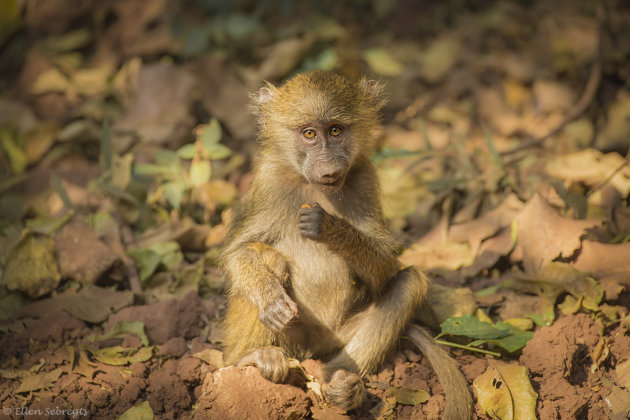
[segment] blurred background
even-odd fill
[[[205,260],[204,271],[212,273],[208,284],[220,283],[214,262],[231,216],[231,207],[250,185],[250,162],[256,148],[254,120],[249,110],[249,95],[267,81],[278,84],[295,73],[315,69],[335,71],[354,79],[363,75],[386,82],[388,103],[384,111],[385,134],[374,160],[382,174],[385,214],[391,229],[405,247],[436,227],[475,219],[514,193],[525,202],[537,191],[573,218],[609,217],[619,225],[613,235],[623,235],[629,186],[627,158],[630,135],[630,18],[630,7],[622,1],[516,1],[452,0],[441,2],[401,0],[304,1],[128,0],[87,1],[47,0],[2,0],[0,6],[0,227],[3,233],[4,286],[35,298],[50,293],[59,285],[58,275],[44,287],[15,285],[6,269],[9,253],[26,236],[56,237],[57,230],[78,214],[102,237],[104,226],[114,226],[115,259],[137,264],[143,284],[158,270]],[[437,254],[433,251],[409,261],[436,267],[469,265],[476,255],[467,250]],[[124,274],[100,278],[111,266],[104,264],[90,279],[129,288]],[[601,197],[602,186],[611,184],[615,193]],[[446,253],[456,261],[442,261]]]

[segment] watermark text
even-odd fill
[[[11,408],[6,407],[1,409],[2,415],[11,415],[28,417],[29,416],[64,416],[75,419],[81,417],[85,417],[89,415],[88,409],[80,408],[70,409],[58,407],[50,408],[15,407]]]

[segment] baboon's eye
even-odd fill
[[[330,135],[336,137],[340,136],[343,131],[343,130],[341,127],[337,126],[332,126],[329,130]]]
[[[305,129],[303,132],[303,136],[308,139],[313,139],[316,135],[316,131],[312,129]]]

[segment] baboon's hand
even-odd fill
[[[346,410],[350,410],[358,407],[363,403],[366,398],[366,391],[361,377],[355,373],[348,372],[343,370],[338,370],[333,375],[330,381],[322,387],[323,394],[330,403]]]
[[[299,209],[299,215],[298,224],[301,235],[307,238],[315,240],[321,240],[323,235],[325,221],[330,215],[316,203],[312,206],[304,206]]]
[[[256,366],[260,371],[263,377],[271,381],[278,383],[284,382],[288,376],[289,366],[287,358],[282,350],[277,347],[263,347],[255,350],[244,357],[238,362],[237,366],[245,366],[249,365]]]
[[[269,329],[274,332],[281,332],[290,322],[298,317],[298,309],[296,304],[287,294],[283,287],[279,287],[264,299],[264,304],[260,305],[259,310],[259,320]]]

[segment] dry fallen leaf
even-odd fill
[[[608,107],[607,123],[598,135],[595,144],[598,149],[609,149],[618,146],[627,145],[630,134],[630,92],[626,91],[621,91],[618,99]]]
[[[414,406],[426,402],[430,398],[430,394],[426,391],[422,389],[415,389],[407,387],[390,387],[387,394],[395,398],[397,403],[405,405],[410,405]]]
[[[553,303],[564,291],[570,293],[575,299],[580,301],[579,305],[585,308],[593,311],[597,310],[603,296],[603,291],[601,285],[587,274],[576,269],[573,266],[566,263],[552,262],[540,269],[536,275],[531,277],[516,275],[515,278],[506,281],[505,286],[530,293],[534,293],[547,298]],[[568,311],[572,305],[577,305],[578,301],[567,301],[564,306]]]
[[[559,179],[572,182],[583,182],[592,187],[597,187],[606,182],[610,183],[623,197],[627,197],[630,192],[630,162],[617,153],[613,152],[605,154],[595,149],[585,149],[580,151],[561,156],[555,157],[548,162],[545,168],[548,174]]]
[[[480,273],[482,270],[490,268],[494,266],[502,256],[508,255],[514,247],[513,231],[509,228],[503,228],[497,235],[483,241],[479,249],[478,254],[472,265],[462,269],[462,276],[468,278],[473,277]]]
[[[63,372],[63,368],[58,368],[51,371],[36,374],[24,377],[19,387],[13,392],[17,393],[21,393],[34,391],[52,386],[58,379]]]
[[[618,383],[626,388],[630,388],[630,359],[629,359],[617,364],[615,371],[617,378]]]
[[[477,307],[472,291],[468,287],[457,288],[453,288],[441,285],[431,281],[426,299],[421,311],[418,315],[424,324],[434,328],[438,328],[440,324],[450,317],[457,317],[473,313]]]
[[[587,228],[598,226],[602,224],[602,220],[575,220],[562,217],[538,195],[534,195],[527,203],[522,211],[516,219],[517,223],[517,242],[516,246],[522,254],[523,265],[527,274],[534,274],[546,264],[559,257],[567,258],[572,256],[581,245],[581,238]]]
[[[630,418],[630,390],[622,388],[604,376],[602,379],[602,383],[605,387],[610,388],[610,392],[604,399],[613,415],[612,419],[619,419]]]
[[[56,288],[61,279],[57,263],[54,254],[54,243],[52,239],[46,236],[25,232],[17,243],[8,254],[7,261],[0,283],[10,290],[19,290],[32,297],[39,297],[49,293]]]
[[[305,54],[315,41],[315,38],[309,34],[301,38],[291,38],[279,40],[271,47],[262,63],[260,65],[259,74],[260,80],[274,79],[278,79],[287,75],[302,59]]]
[[[470,266],[474,259],[470,247],[466,244],[451,242],[448,241],[435,244],[414,244],[399,257],[399,261],[405,265],[414,265],[423,270],[435,268],[441,268],[449,270],[456,270],[462,267]]]
[[[625,281],[623,284],[630,285],[630,281],[628,281],[628,273],[630,273],[630,243],[614,244],[608,244],[586,240],[582,242],[582,248],[574,264],[575,268],[582,271],[591,273],[597,277],[605,277],[614,276]]]
[[[430,83],[436,83],[448,74],[448,73],[458,62],[461,44],[460,40],[455,37],[448,35],[434,40],[424,51],[422,58],[421,73],[423,78]]]
[[[132,105],[125,112],[113,125],[114,131],[118,133],[134,133],[142,140],[160,144],[170,141],[176,141],[180,138],[189,136],[195,121],[190,114],[190,105],[195,97],[191,93],[197,79],[185,69],[159,62],[143,66],[139,72],[137,93]]]
[[[489,360],[487,370],[473,381],[473,387],[477,395],[478,401],[483,411],[494,419],[509,420],[519,420],[536,419],[536,401],[538,396],[531,386],[527,373],[527,369],[516,362],[508,363],[496,360]]]
[[[104,288],[93,286],[84,286],[77,294],[71,295],[58,296],[41,300],[24,307],[20,310],[19,314],[38,317],[43,317],[49,314],[60,310],[64,310],[79,319],[93,323],[99,323],[104,321],[114,312],[133,303],[134,296],[132,291],[114,291]]]
[[[215,117],[225,125],[233,136],[240,139],[249,139],[254,135],[255,127],[254,118],[250,112],[242,112],[249,106],[248,86],[236,76],[233,68],[216,59],[208,59],[203,62],[198,71],[202,75],[204,82],[202,86],[202,104],[208,110],[209,114]]]
[[[506,104],[500,94],[496,89],[488,88],[481,88],[475,91],[480,114],[489,125],[501,135],[508,136],[513,134],[523,127],[522,118]]]
[[[467,242],[470,246],[473,256],[477,256],[479,247],[484,239],[489,238],[497,233],[500,229],[510,225],[512,221],[520,212],[524,206],[522,202],[513,194],[510,194],[500,205],[484,214],[483,216],[470,221],[454,225],[449,228],[448,239],[454,242]]]
[[[538,79],[533,83],[533,91],[536,101],[537,106],[540,111],[547,112],[557,110],[561,110],[566,111],[571,108],[575,101],[575,94],[569,87],[564,84],[555,81]]]

